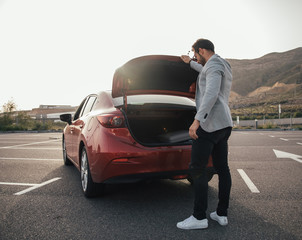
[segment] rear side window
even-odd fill
[[[91,111],[96,100],[96,97],[94,96],[90,97],[88,98],[90,99],[88,99],[84,108],[81,114],[81,116],[83,116],[87,114]]]

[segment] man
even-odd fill
[[[218,196],[219,200],[216,211],[210,214],[210,218],[216,221],[223,226],[228,225],[227,212],[231,187],[231,177],[228,165],[228,139],[231,133],[233,124],[228,103],[231,88],[232,78],[231,68],[228,62],[221,58],[215,53],[213,43],[206,39],[199,39],[192,45],[192,50],[194,54],[195,62],[188,56],[183,55],[181,58],[184,62],[190,64],[190,67],[199,72],[196,84],[196,97],[195,95],[197,113],[193,122],[189,129],[190,136],[193,140],[190,167],[193,179],[194,194],[195,194],[193,215],[181,222],[177,223],[177,227],[181,229],[203,229],[208,227],[208,221],[206,217],[208,190],[208,184],[206,172],[206,167],[210,156],[212,154],[213,164],[218,174],[219,180],[219,192]]]

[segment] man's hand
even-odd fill
[[[189,134],[192,139],[196,140],[198,138],[198,134],[197,136],[196,132],[200,125],[200,122],[199,121],[195,119],[191,126],[190,126],[189,130]]]
[[[189,64],[192,59],[188,56],[187,55],[183,55],[179,57],[186,63]]]

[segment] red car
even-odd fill
[[[105,184],[140,180],[154,178],[184,179],[188,177],[188,170],[191,154],[191,140],[188,134],[188,130],[194,119],[196,111],[194,99],[195,93],[195,83],[198,73],[193,70],[178,57],[174,56],[145,56],[131,60],[115,71],[113,80],[112,91],[105,91],[87,96],[80,105],[72,118],[72,114],[64,114],[60,116],[61,120],[68,123],[63,132],[63,153],[65,165],[74,164],[81,172],[82,189],[86,197],[91,197],[102,193]],[[213,174],[213,171],[209,171],[209,180]],[[211,160],[208,167],[212,167]]]

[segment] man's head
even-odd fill
[[[215,54],[214,48],[214,44],[209,40],[205,39],[199,39],[193,44],[192,49],[193,53],[194,51],[194,56],[200,64],[205,65],[205,64],[210,57],[214,54]]]

